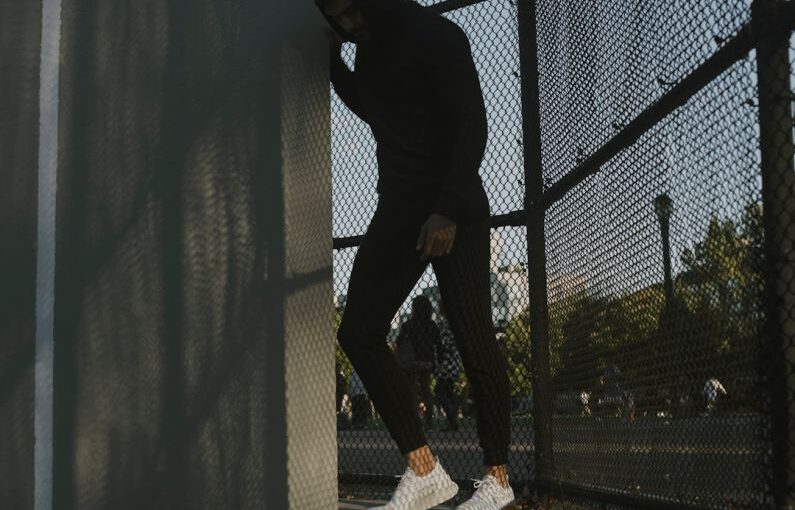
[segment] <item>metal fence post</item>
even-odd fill
[[[757,54],[760,141],[767,283],[767,307],[770,361],[776,363],[771,380],[773,491],[776,507],[780,509],[795,509],[795,407],[795,384],[791,380],[792,368],[795,364],[795,176],[793,170],[793,137],[792,90],[790,82],[789,31],[785,29],[775,30],[781,16],[776,15],[788,2],[777,0],[756,0],[753,5],[753,32],[758,39]],[[774,30],[774,36],[762,37]]]
[[[536,2],[532,0],[519,0],[518,5],[518,19],[520,54],[525,182],[525,208],[527,212],[528,260],[528,271],[530,304],[529,311],[531,342],[533,405],[535,480],[551,479],[552,475],[552,450],[550,421],[552,408],[549,359],[549,328],[545,233],[544,229],[545,213],[542,198],[544,190],[543,185],[538,57],[536,26]]]

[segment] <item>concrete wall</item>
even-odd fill
[[[41,5],[34,2],[2,2],[0,6],[0,97],[0,506],[22,510],[30,510],[33,505],[34,417],[34,375],[36,284],[37,181],[39,72],[41,29]]]
[[[38,400],[36,418],[52,454],[21,465],[20,481],[0,484],[21,503],[13,508],[31,508],[34,477],[37,477],[35,508],[331,509],[336,507],[336,430],[335,431],[331,288],[331,202],[326,51],[320,29],[322,20],[310,2],[252,0],[175,2],[44,0],[59,9],[54,172],[58,195],[40,197],[39,203],[53,210],[53,332],[40,346],[54,348],[54,355],[36,365],[36,380],[51,381],[54,401]],[[12,452],[32,461],[31,367],[22,372],[10,396],[0,402],[20,415],[24,441]],[[16,354],[6,348],[6,337],[31,347],[31,282],[42,281],[29,267],[20,281],[28,315],[4,330],[0,378],[9,374],[7,361]],[[30,233],[35,218],[31,156],[20,155],[17,172],[26,192],[13,225]],[[2,244],[30,252],[30,237],[12,237],[13,229],[4,227]],[[35,73],[17,74],[12,83],[20,93],[35,87]],[[28,123],[2,130],[30,137]]]

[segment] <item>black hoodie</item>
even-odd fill
[[[377,144],[378,178],[377,190],[382,199],[418,204],[460,223],[489,218],[488,202],[479,174],[487,137],[486,115],[482,93],[467,37],[456,24],[410,0],[354,0],[368,23],[372,39],[358,44],[354,72],[350,71],[338,54],[332,55],[331,79],[337,93],[350,109],[369,124]],[[348,41],[352,38],[330,20],[336,30]]]

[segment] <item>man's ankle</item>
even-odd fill
[[[489,469],[486,474],[494,477],[499,482],[502,487],[506,488],[510,487],[508,474],[504,470],[496,469]]]
[[[416,475],[420,477],[425,476],[432,472],[435,468],[438,461],[434,456],[430,461],[419,463],[415,466],[410,466],[412,470]]]

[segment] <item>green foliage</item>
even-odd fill
[[[711,333],[703,337],[715,353],[731,353],[743,348],[747,340],[758,335],[762,317],[761,298],[764,287],[762,274],[763,260],[762,244],[763,238],[761,205],[748,206],[739,224],[729,219],[720,219],[713,217],[710,221],[705,239],[683,253],[682,261],[687,269],[677,290],[687,307]]]
[[[342,319],[342,314],[340,309],[336,309],[334,318],[333,329],[335,348],[335,362],[342,370],[346,381],[350,381],[353,370],[351,362],[342,350],[336,339],[338,330]]]
[[[600,374],[608,367],[617,364],[625,375],[630,375],[642,370],[645,364],[644,356],[650,335],[657,329],[664,299],[661,287],[657,285],[618,297],[611,297],[582,293],[571,296],[551,306],[550,313],[551,347],[556,354],[552,358],[557,361],[557,367],[553,366],[552,373],[556,391],[577,391],[593,388]]]
[[[762,213],[760,205],[748,206],[739,221],[712,217],[703,240],[683,253],[682,260],[685,270],[676,279],[674,297],[667,303],[661,282],[622,296],[604,296],[582,293],[568,297],[550,305],[550,331],[551,369],[556,392],[588,390],[606,367],[616,365],[622,370],[627,388],[654,398],[676,398],[687,393],[698,398],[704,381],[713,375],[726,383],[735,402],[748,400],[756,380],[763,314],[761,300],[763,290]]]
[[[690,352],[683,352],[682,357],[688,357],[688,373],[701,380],[714,376],[724,382],[734,406],[743,409],[753,408],[757,403],[754,395],[759,383],[760,351],[765,340],[762,328],[764,323],[763,294],[765,289],[763,270],[764,266],[762,209],[760,204],[752,204],[746,208],[739,221],[723,218],[712,217],[704,240],[684,252],[681,259],[686,268],[677,285],[677,294],[684,303],[692,322],[691,335],[689,340]]]
[[[522,314],[515,317],[507,324],[504,334],[504,351],[507,363],[512,396],[532,394],[531,367],[530,330],[528,313],[526,309]]]

